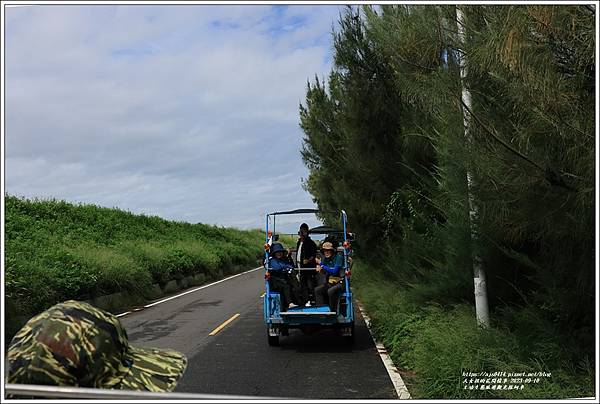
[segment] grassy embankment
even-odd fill
[[[568,338],[561,335],[554,324],[543,316],[534,307],[505,307],[492,313],[492,326],[488,331],[476,328],[474,307],[468,304],[443,305],[423,298],[425,285],[415,285],[411,288],[403,288],[393,282],[386,281],[381,271],[358,261],[353,270],[353,284],[357,296],[364,305],[371,318],[375,335],[387,348],[396,366],[403,371],[402,376],[413,398],[426,399],[450,398],[455,399],[485,398],[528,399],[549,399],[590,397],[594,396],[594,358],[585,353]],[[540,382],[525,384],[523,390],[486,390],[482,391],[464,390],[462,372],[540,372],[551,373],[551,377],[540,377]]]
[[[9,340],[25,318],[39,312],[56,303],[68,299],[89,300],[109,310],[120,310],[122,305],[135,305],[185,287],[197,285],[257,266],[261,258],[264,234],[257,230],[244,231],[207,225],[172,221],[91,205],[76,205],[54,200],[28,200],[6,195],[5,248],[6,333]],[[121,296],[120,303],[99,297],[116,294]]]

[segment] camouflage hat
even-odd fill
[[[174,350],[132,347],[129,343],[126,332],[117,317],[112,314],[86,303],[70,300],[56,305],[29,320],[11,341],[8,352],[8,383],[53,385],[135,390],[145,390],[155,392],[172,391],[186,368],[187,361],[184,355]]]

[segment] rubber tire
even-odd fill
[[[268,345],[271,346],[279,346],[279,335],[275,336],[273,336],[269,335],[269,329],[267,328]]]

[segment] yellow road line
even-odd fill
[[[223,323],[212,331],[209,335],[210,336],[214,336],[226,326],[234,320],[241,314],[237,313]]]

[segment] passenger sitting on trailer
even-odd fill
[[[301,304],[301,286],[299,281],[297,272],[288,272],[288,281],[290,285],[291,289],[291,301],[293,304],[293,306]],[[296,268],[291,252],[289,248],[284,251],[283,261],[288,264],[295,268]]]
[[[273,291],[280,293],[281,299],[281,311],[285,311],[289,308],[298,306],[292,302],[292,286],[289,277],[294,266],[285,259],[285,250],[280,243],[274,243],[270,249],[270,255],[268,263],[268,267],[270,275],[270,284]]]
[[[322,258],[317,260],[317,272],[321,275],[319,284],[315,289],[315,297],[317,305],[324,305],[327,297],[331,311],[337,311],[337,305],[339,297],[345,286],[343,282],[344,270],[344,259],[343,254],[337,253],[331,242],[324,242],[321,248]]]

